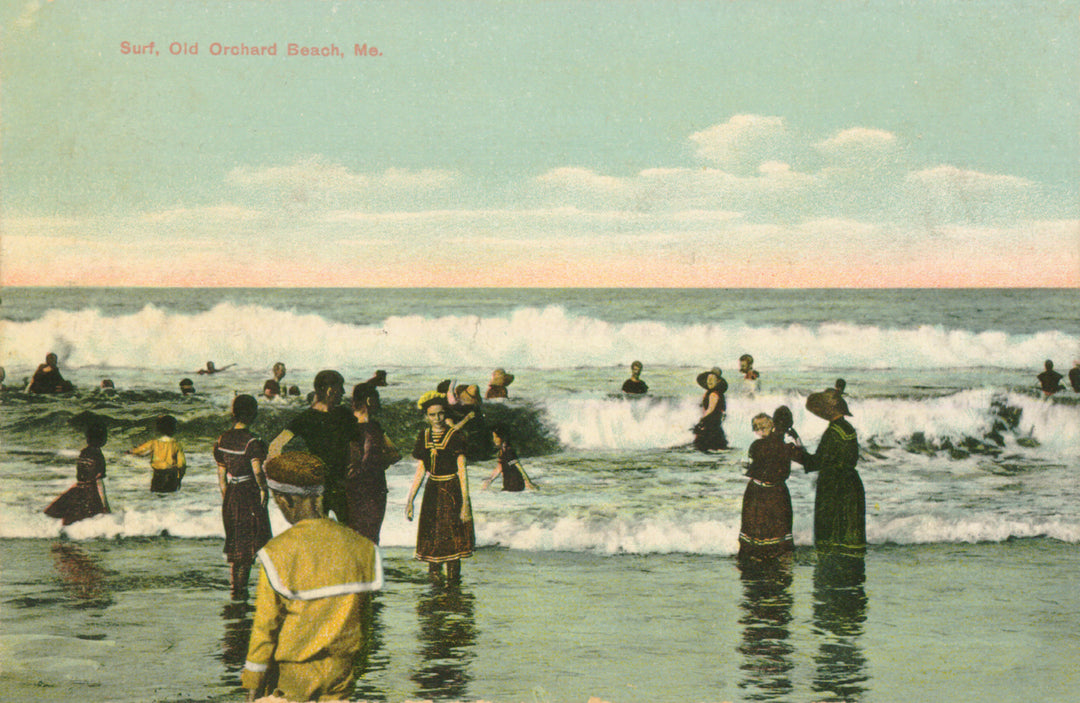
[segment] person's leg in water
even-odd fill
[[[453,560],[446,563],[447,578],[448,582],[456,583],[460,581],[460,576],[461,564],[460,560]]]
[[[441,580],[442,574],[442,564],[435,562],[431,562],[429,565],[429,577],[432,582],[437,582]]]
[[[233,600],[246,600],[248,596],[248,585],[252,563],[250,562],[233,562],[231,565],[231,596]]]

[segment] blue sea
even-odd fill
[[[382,535],[389,583],[376,600],[375,627],[355,697],[365,700],[610,701],[1075,701],[1080,601],[1075,582],[1080,569],[1080,395],[1070,389],[1045,400],[1034,378],[1048,358],[1065,374],[1080,357],[1080,316],[1073,290],[128,289],[7,288],[2,291],[2,357],[7,390],[0,398],[0,604],[0,700],[241,701],[239,682],[251,612],[230,604],[212,442],[227,426],[235,393],[259,394],[274,362],[283,361],[301,397],[262,402],[255,431],[269,441],[303,408],[315,372],[339,369],[348,387],[386,369],[382,422],[391,438],[407,448],[422,422],[414,400],[446,378],[485,387],[497,366],[515,375],[507,400],[485,402],[488,419],[508,421],[536,492],[479,491],[495,464],[483,460],[469,467],[479,552],[463,565],[463,584],[450,591],[426,583],[424,566],[411,559],[416,527],[402,513],[414,466],[408,459],[389,468],[390,504]],[[796,470],[790,479],[797,550],[793,564],[775,573],[740,573],[735,561],[751,417],[786,404],[811,451],[827,424],[804,410],[807,395],[832,385],[843,377],[861,448],[859,471],[866,488],[868,553],[855,569],[822,563],[812,548],[814,477]],[[72,483],[87,414],[105,417],[110,427],[107,488],[114,512],[62,528],[40,511]],[[148,463],[122,452],[152,437],[155,416],[176,415],[190,465],[181,493],[150,495]],[[702,394],[694,378],[714,366],[728,379],[727,453],[701,455],[690,446]],[[74,394],[30,397],[20,390],[48,352],[56,352]],[[642,361],[649,394],[633,399],[618,392],[633,360]],[[737,369],[740,355],[752,354],[762,379],[756,391],[743,385]],[[197,394],[180,396],[180,379],[192,378]],[[196,375],[209,361],[226,371]],[[275,532],[286,523],[272,511]]]

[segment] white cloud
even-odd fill
[[[858,127],[844,130],[817,144],[816,147],[823,152],[878,152],[895,148],[898,142],[896,135],[884,130]]]
[[[908,182],[929,187],[957,191],[974,192],[1027,190],[1035,185],[1029,180],[1013,176],[988,174],[962,169],[949,165],[943,165],[910,173],[907,178]]]
[[[734,115],[728,122],[716,125],[690,135],[688,139],[696,145],[696,153],[699,158],[715,163],[722,167],[738,170],[756,167],[764,161],[785,155],[790,143],[790,137],[784,119],[780,117],[749,115]]]

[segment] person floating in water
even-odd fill
[[[818,472],[814,519],[814,542],[819,549],[832,549],[846,552],[862,550],[866,543],[864,488],[856,467],[860,455],[856,429],[844,418],[851,414],[845,401],[834,387],[821,392],[811,394],[806,401],[806,408],[813,414],[830,422],[813,455],[804,448],[792,458],[803,465],[806,472]]]
[[[210,375],[221,372],[235,365],[236,364],[229,364],[219,368],[215,367],[214,362],[210,361],[206,361],[206,367],[197,371],[197,374],[202,375]]]
[[[759,390],[760,382],[760,375],[758,371],[753,368],[754,358],[749,354],[742,354],[739,359],[739,370],[743,377],[743,386],[746,393],[752,396]]]
[[[248,429],[257,416],[258,406],[254,397],[245,394],[234,397],[232,407],[233,427],[220,436],[213,446],[213,454],[218,470],[218,484],[222,499],[222,517],[225,534],[224,554],[230,565],[231,598],[235,601],[247,600],[250,571],[257,553],[273,537],[267,509],[268,491],[263,465],[267,452],[266,444]]]
[[[191,395],[195,394],[195,388],[192,380],[188,378],[183,378],[179,383],[179,388],[182,395]]]
[[[506,424],[498,423],[492,427],[492,440],[498,451],[498,459],[496,468],[491,475],[482,483],[482,489],[487,489],[495,478],[502,474],[502,491],[519,492],[526,489],[537,490],[537,486],[530,480],[510,442],[508,430]]]
[[[1070,383],[1074,392],[1080,392],[1080,360],[1076,360],[1072,369],[1069,370],[1068,376]],[[2,381],[2,375],[0,375],[0,381]],[[0,374],[2,374],[2,369],[0,369]]]
[[[291,526],[268,542],[257,554],[260,568],[250,639],[240,684],[248,691],[248,700],[271,695],[291,701],[352,700],[358,656],[371,631],[370,594],[382,588],[384,577],[378,546],[354,530],[325,517],[322,504],[324,465],[315,455],[299,452],[286,452],[266,462],[265,473],[275,503]]]
[[[507,373],[503,368],[498,368],[493,371],[489,385],[485,395],[485,399],[491,399],[508,398],[508,393],[507,388],[514,380],[514,375]]]
[[[1045,370],[1037,376],[1042,391],[1047,398],[1057,392],[1065,389],[1061,382],[1063,376],[1054,370],[1054,366],[1052,360],[1046,360],[1044,364]]]
[[[65,379],[60,373],[57,355],[50,352],[46,357],[45,363],[38,366],[27,389],[28,393],[42,394],[65,393],[73,391],[73,384]]]
[[[177,430],[177,419],[170,415],[162,415],[156,421],[156,430],[160,437],[146,442],[128,451],[128,453],[137,456],[151,455],[151,466],[153,473],[150,490],[155,493],[170,493],[178,491],[186,471],[186,460],[182,444],[174,436]]]
[[[724,395],[728,387],[727,381],[722,376],[722,371],[715,366],[712,370],[698,374],[697,384],[706,390],[702,400],[702,417],[693,429],[695,437],[694,446],[700,451],[725,450],[729,447],[722,425],[726,412],[726,401]]]
[[[80,453],[76,465],[76,483],[45,508],[44,513],[50,517],[61,519],[65,526],[98,514],[111,512],[104,483],[106,472],[105,460],[101,449],[107,441],[107,428],[103,421],[93,419],[87,426],[85,434],[87,445]]]
[[[622,386],[622,392],[632,395],[640,395],[648,393],[648,386],[640,377],[643,367],[642,362],[635,360],[630,367],[630,378],[627,379]]]

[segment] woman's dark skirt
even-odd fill
[[[433,476],[429,474],[425,485],[420,512],[415,559],[432,563],[442,563],[472,556],[475,544],[473,522],[463,522],[460,518],[463,499],[459,480],[456,474],[448,476]]]
[[[387,501],[387,490],[379,486],[366,486],[362,484],[348,485],[347,491],[349,526],[361,535],[366,537],[375,544],[379,544],[381,529],[385,516]]]
[[[54,500],[49,506],[44,509],[44,513],[50,517],[62,519],[62,525],[68,525],[104,512],[104,507],[97,489],[96,481],[84,483],[77,483]]]
[[[243,482],[227,484],[222,506],[222,517],[226,535],[224,551],[227,560],[232,563],[253,563],[257,552],[270,540],[272,535],[267,508],[262,505],[260,492],[255,479]]]
[[[786,483],[766,484],[752,479],[748,484],[744,493],[742,512],[742,520],[739,538],[739,558],[768,558],[790,552],[794,550],[792,531],[793,514],[790,496]]]

